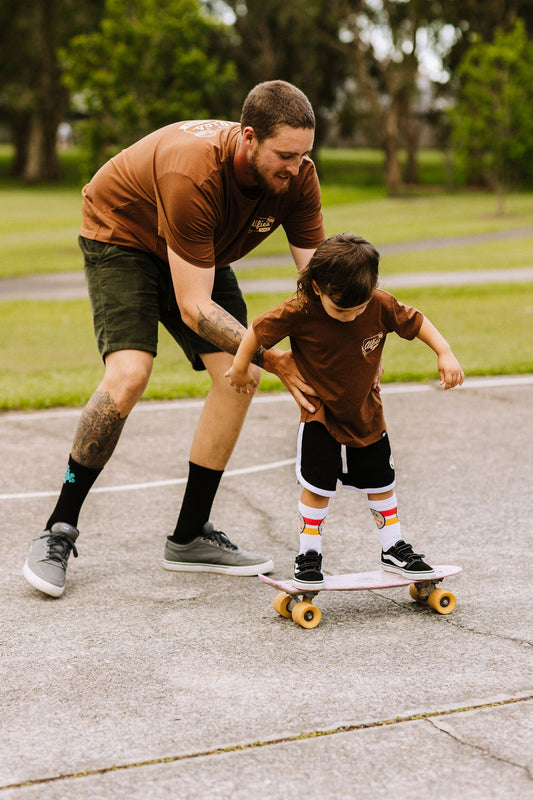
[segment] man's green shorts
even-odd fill
[[[183,322],[175,297],[169,265],[153,254],[125,246],[91,240],[80,236],[79,244],[85,259],[85,270],[97,344],[103,359],[109,352],[127,349],[140,350],[157,354],[158,326],[160,321],[181,347],[196,371],[205,369],[199,354],[217,352],[221,350],[201,337]],[[212,299],[245,326],[247,326],[247,311],[245,301],[232,268],[225,266],[216,269]]]

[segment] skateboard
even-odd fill
[[[274,610],[283,617],[290,618],[300,626],[306,628],[315,628],[321,620],[321,610],[311,602],[320,591],[352,591],[409,586],[410,595],[416,602],[428,605],[440,614],[446,615],[452,613],[456,605],[456,599],[453,593],[436,587],[445,578],[459,573],[463,570],[460,566],[444,565],[434,566],[434,575],[423,578],[417,581],[399,574],[378,570],[366,572],[325,576],[325,585],[320,589],[303,589],[295,585],[292,580],[277,581],[265,575],[258,575],[261,581],[279,590],[273,602]]]

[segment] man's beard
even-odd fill
[[[267,181],[260,171],[257,165],[258,160],[257,153],[254,153],[250,161],[249,166],[255,182],[262,193],[276,196],[285,194],[289,190],[290,180],[278,188],[276,188],[267,182]]]

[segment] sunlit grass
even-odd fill
[[[0,369],[2,392],[0,403],[2,409],[79,405],[84,404],[103,375],[103,366],[94,344],[89,306],[85,300],[56,302],[9,302],[1,304],[0,337]],[[406,290],[396,293],[405,302],[417,306],[436,324],[452,345],[467,374],[501,374],[533,372],[533,351],[524,332],[533,329],[533,283],[485,286]],[[160,399],[203,395],[210,386],[206,373],[193,373],[181,350],[161,327],[159,352],[145,398]],[[437,378],[436,359],[432,351],[418,341],[408,342],[390,334],[385,351],[385,381],[429,380]],[[253,295],[248,298],[250,319],[282,302],[284,295]],[[273,376],[265,373],[261,383],[262,390],[282,389],[282,384]]]
[[[384,196],[380,154],[375,151],[323,151],[322,156],[324,215],[328,235],[345,230],[361,233],[382,250],[382,271],[385,275],[412,272],[490,269],[532,266],[533,192],[508,195],[505,215],[494,217],[494,197],[489,193],[460,190],[448,194],[442,187],[424,186],[445,176],[443,157],[435,152],[424,153],[423,185],[397,199]],[[94,345],[89,304],[83,300],[49,302],[0,302],[0,409],[79,405],[85,403],[103,374],[103,365]],[[421,289],[398,292],[402,300],[420,307],[448,338],[468,374],[533,372],[533,352],[525,332],[532,330],[533,284],[499,285]],[[81,198],[75,155],[67,162],[68,181],[62,186],[22,187],[6,176],[6,147],[0,147],[0,277],[56,271],[82,270],[82,258],[77,246]],[[204,394],[210,383],[205,373],[194,373],[173,339],[161,328],[159,355],[146,394],[146,398],[172,398]],[[407,343],[391,335],[386,348],[385,381],[424,380],[436,378],[435,356],[419,342]],[[280,264],[237,269],[241,280],[296,277],[283,231],[279,229],[251,257],[282,256]],[[487,234],[524,228],[520,236],[498,240],[456,243],[454,247],[440,247],[429,241],[425,249],[412,248],[407,252],[390,252],[392,245]],[[250,318],[279,303],[287,293],[248,296]],[[266,390],[283,388],[274,376],[265,374],[260,385]]]

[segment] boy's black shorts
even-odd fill
[[[340,444],[331,436],[324,425],[318,422],[299,423],[296,465],[297,480],[302,486],[319,495],[334,497],[338,481],[345,487],[368,494],[386,492],[395,487],[395,472],[388,435],[385,431],[379,441],[364,447],[351,447]]]
[[[141,350],[157,355],[158,323],[162,323],[183,350],[195,370],[205,369],[199,354],[219,352],[218,348],[201,337],[183,322],[176,300],[168,263],[153,254],[130,247],[91,240],[80,235],[79,244],[85,258],[85,271],[93,316],[94,330],[99,350],[103,358],[110,352],[124,349]],[[232,268],[225,266],[216,269],[212,298],[243,325],[247,327],[247,311],[245,301]]]

